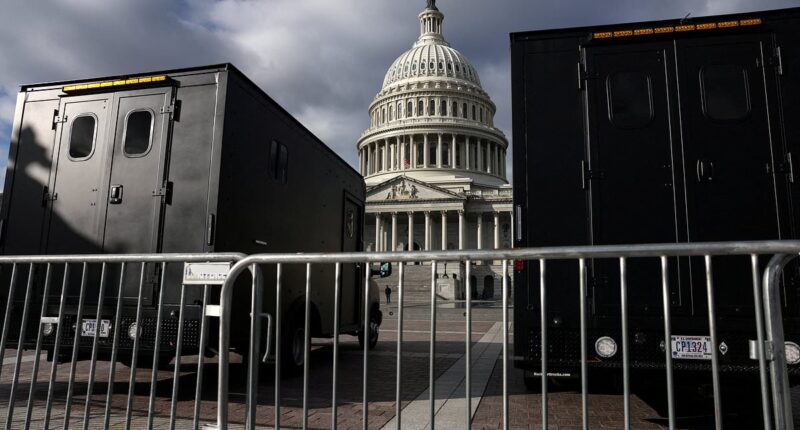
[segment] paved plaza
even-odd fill
[[[502,329],[500,310],[495,308],[475,308],[472,338],[472,410],[473,428],[502,428]],[[436,373],[437,378],[435,394],[436,426],[442,428],[463,428],[466,419],[464,393],[465,339],[463,310],[452,307],[441,309],[437,318]],[[405,310],[402,382],[402,429],[429,429],[429,332],[428,307],[411,305]],[[397,321],[395,308],[384,308],[385,317],[379,344],[370,356],[369,381],[369,428],[395,428],[395,376]],[[340,348],[338,427],[342,429],[362,428],[362,353],[355,338],[344,336]],[[158,371],[153,417],[147,418],[151,375],[148,369],[137,369],[131,415],[131,428],[144,428],[151,418],[155,428],[170,428],[171,401],[174,379],[172,371]],[[312,351],[309,387],[309,428],[331,428],[332,343],[318,339]],[[541,396],[526,390],[521,372],[511,367],[509,373],[510,428],[541,429]],[[558,384],[549,395],[550,429],[580,429],[580,392],[569,384]],[[184,357],[179,378],[175,428],[192,428],[195,401],[196,357]],[[590,399],[590,420],[593,428],[623,428],[623,399],[618,393],[593,390]],[[282,377],[281,427],[299,429],[302,425],[302,376]],[[110,428],[125,428],[130,369],[119,363],[114,374],[115,383],[109,415]],[[89,414],[89,429],[103,426],[108,389],[109,363],[99,361]],[[21,428],[25,418],[34,356],[26,351],[20,364],[20,384],[16,393],[14,419],[10,428]],[[70,417],[70,427],[82,428],[90,362],[81,361],[76,365],[74,391]],[[213,359],[204,368],[204,380],[199,411],[200,425],[214,421],[216,412],[216,365]],[[31,428],[43,428],[51,364],[41,356],[34,404],[31,408]],[[268,366],[260,388],[257,421],[258,427],[274,427],[274,383],[272,367]],[[231,371],[230,418],[236,429],[244,422],[244,366],[233,364]],[[68,363],[58,365],[50,428],[63,427],[70,368]],[[639,397],[632,396],[632,426],[637,429],[667,429],[667,422]],[[1,419],[5,420],[17,351],[8,350],[0,378]],[[684,429],[713,428],[713,421],[708,415],[681,419],[678,427]],[[747,428],[747,421],[735,420],[725,428]]]

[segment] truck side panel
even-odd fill
[[[228,91],[222,154],[216,245],[217,251],[235,251],[247,253],[302,252],[333,252],[342,250],[345,192],[363,202],[364,191],[362,178],[269,98],[233,71],[228,74]],[[333,265],[312,267],[312,299],[320,313],[313,317],[319,324],[324,335],[331,332],[333,316]],[[284,267],[283,285],[284,289],[283,303],[285,315],[289,315],[290,308],[305,291],[305,266]],[[344,299],[355,296],[354,286],[343,286],[342,327],[356,324],[354,301]],[[274,267],[264,267],[268,309],[274,309]],[[249,292],[243,291],[241,296],[246,302]]]

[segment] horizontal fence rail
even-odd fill
[[[209,298],[209,285],[184,285],[181,278],[185,263],[234,263],[245,257],[241,254],[132,254],[122,255],[17,256],[0,257],[0,281],[7,290],[3,293],[5,313],[0,340],[0,372],[5,408],[4,429],[53,428],[153,428],[159,371],[169,359],[174,359],[168,427],[174,429],[176,425],[182,354],[188,351],[185,347],[186,329],[190,325],[196,333],[190,349],[197,357],[196,388],[192,428],[200,428],[200,394],[209,330],[205,311]],[[189,306],[185,298],[190,294],[201,302],[193,322],[185,317]],[[148,387],[149,395],[146,405],[134,403],[137,387]],[[172,315],[165,315],[165,296],[176,298],[169,303]],[[13,350],[14,358],[9,363],[5,359],[6,350]],[[40,372],[49,367],[45,381],[39,381]],[[137,375],[146,370],[149,374],[149,379]],[[164,428],[165,418],[160,418],[158,428]],[[128,368],[128,376],[119,364],[124,363]],[[27,393],[27,402],[17,397]],[[6,367],[12,368],[9,379]]]
[[[304,265],[306,273],[305,335],[303,385],[303,429],[308,427],[308,413],[309,312],[308,297],[312,295],[310,278],[313,268],[322,265],[336,265],[335,277],[324,281],[336,287],[337,301],[340,293],[340,269],[342,264],[365,264],[369,269],[374,263],[393,262],[398,272],[397,358],[395,371],[396,383],[394,422],[399,430],[403,411],[401,386],[403,342],[404,268],[407,263],[429,263],[431,267],[430,339],[429,386],[430,399],[429,426],[434,427],[436,410],[435,401],[436,299],[435,289],[437,263],[456,261],[466,263],[465,340],[465,410],[467,427],[471,427],[472,411],[470,387],[472,311],[470,262],[501,261],[503,276],[503,348],[502,352],[503,398],[503,428],[509,427],[507,382],[509,361],[508,280],[509,261],[536,262],[539,270],[541,375],[548,375],[548,328],[547,317],[548,299],[545,286],[545,275],[549,261],[574,260],[579,278],[580,348],[580,360],[582,428],[589,429],[588,371],[586,282],[588,262],[596,260],[617,260],[618,264],[623,384],[624,426],[631,429],[629,317],[628,295],[638,287],[628,283],[629,262],[640,259],[651,259],[660,264],[660,290],[663,308],[664,355],[669,427],[675,429],[674,369],[670,342],[672,331],[668,259],[676,257],[702,257],[711,347],[711,362],[716,428],[722,429],[720,377],[716,307],[715,274],[712,268],[714,259],[725,256],[749,256],[756,316],[753,322],[756,333],[764,428],[791,429],[792,421],[782,323],[780,294],[778,286],[783,267],[790,258],[800,253],[800,241],[743,242],[535,248],[523,249],[377,253],[293,254],[267,254],[250,256],[236,263],[222,288],[220,300],[220,351],[228,349],[227,336],[231,328],[230,318],[234,285],[239,275],[254,267],[276,266],[275,290],[265,292],[274,296],[277,304],[275,340],[276,350],[274,416],[275,428],[280,428],[281,406],[279,350],[281,344],[280,315],[282,275],[290,265]],[[227,429],[228,417],[227,356],[220,357],[217,428]],[[369,428],[368,368],[370,355],[364,333],[362,428]],[[336,313],[333,366],[332,428],[337,428],[336,380],[338,371],[338,313]],[[369,332],[370,270],[365,271],[363,297],[363,331]],[[542,427],[547,428],[549,416],[547,378],[542,377]],[[757,257],[776,256],[769,264],[762,279]],[[258,351],[260,335],[254,332],[251,336],[251,347]],[[253,279],[253,289],[263,289],[264,281]],[[256,393],[247,392],[249,402],[257,403]],[[247,428],[255,428],[255,421],[248,419]]]

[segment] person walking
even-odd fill
[[[392,292],[390,287],[387,285],[384,292],[385,292],[386,298],[386,303],[389,304],[391,303],[391,296]]]

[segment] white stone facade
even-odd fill
[[[464,55],[450,46],[443,36],[442,27],[444,16],[433,3],[419,14],[421,35],[412,48],[398,57],[386,73],[382,88],[369,108],[371,124],[358,141],[360,168],[367,186],[365,245],[369,251],[467,249],[494,249],[511,247],[513,234],[512,191],[506,177],[507,138],[493,124],[496,107],[482,87],[477,72]],[[473,272],[481,290],[490,277],[496,280],[495,292],[500,290],[500,268],[489,262],[474,267]]]

